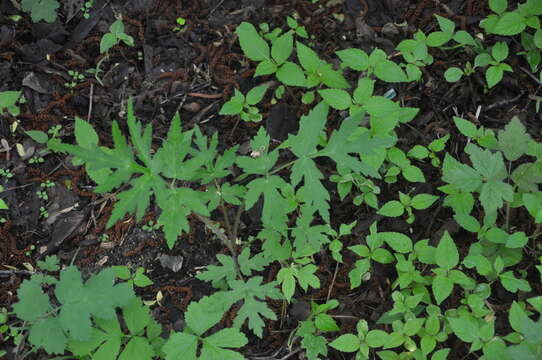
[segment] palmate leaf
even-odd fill
[[[224,280],[233,280],[237,277],[237,273],[234,260],[231,256],[221,254],[217,254],[217,258],[221,265],[209,265],[206,267],[206,271],[196,275],[196,279],[197,278],[204,281],[211,282],[212,286],[216,288],[220,288],[220,282]]]
[[[176,241],[178,236],[183,232],[189,232],[189,224],[187,218],[192,212],[196,212],[202,215],[206,216],[210,215],[206,204],[207,198],[205,193],[187,188],[178,188],[170,189],[166,188],[164,182],[155,181],[153,184],[157,203],[161,209],[161,213],[157,223],[162,225],[168,247],[172,248]]]
[[[286,182],[280,176],[268,174],[276,163],[279,154],[277,149],[268,153],[269,147],[270,137],[262,127],[251,142],[252,153],[252,157],[246,156],[238,157],[236,161],[237,165],[244,170],[245,173],[250,174],[265,175],[256,179],[247,184],[247,192],[245,196],[246,202],[245,206],[248,211],[253,206],[263,194],[263,199],[262,221],[266,226],[270,226],[276,229],[284,230],[287,222],[287,205],[286,201],[279,190],[286,186]]]
[[[333,234],[333,229],[328,224],[322,225],[311,225],[314,219],[315,208],[308,205],[303,205],[301,212],[301,216],[299,216],[296,223],[296,227],[292,231],[292,236],[295,238],[294,245],[296,256],[301,257],[314,255],[316,253],[320,250],[322,246],[330,242],[329,235]]]
[[[327,119],[328,107],[324,102],[320,102],[314,109],[309,112],[308,116],[302,116],[300,122],[300,127],[297,135],[290,135],[288,139],[281,147],[289,147],[294,154],[298,158],[292,167],[290,177],[292,186],[296,186],[303,180],[303,187],[304,201],[308,204],[315,207],[326,222],[329,222],[329,194],[326,188],[322,184],[323,175],[312,158],[317,152],[317,148],[319,137],[325,126]]]
[[[368,131],[361,134],[353,141],[349,140],[352,134],[358,130],[358,126],[361,122],[363,114],[359,113],[345,119],[338,130],[334,130],[328,141],[326,147],[322,150],[318,152],[318,156],[325,156],[330,158],[335,161],[338,165],[345,167],[356,172],[360,172],[365,175],[380,178],[378,171],[366,164],[359,161],[359,153],[373,154],[375,148],[379,148],[388,144],[388,140],[375,139],[371,137]],[[349,154],[358,154],[357,158]]]
[[[114,285],[115,274],[113,270],[109,268],[101,271],[99,274],[93,276],[85,283],[82,282],[81,275],[78,269],[72,266],[61,272],[60,279],[55,290],[55,294],[57,298],[62,305],[59,315],[59,320],[63,329],[70,333],[71,337],[76,340],[87,340],[91,337],[92,327],[90,320],[91,315],[98,318],[105,319],[113,319],[116,315],[116,308],[130,304],[135,297],[133,290],[129,284],[125,283]]]
[[[243,302],[234,321],[234,327],[240,328],[248,318],[248,326],[257,336],[261,338],[264,325],[263,317],[276,321],[276,314],[268,307],[264,301],[267,298],[277,300],[282,298],[280,291],[276,288],[277,282],[273,282],[262,284],[263,277],[259,276],[251,277],[247,282],[240,280],[233,280],[228,283],[232,290],[228,292],[216,293],[215,296],[220,299],[226,299],[231,304],[241,300]]]

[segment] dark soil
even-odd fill
[[[19,13],[8,0],[0,2],[0,91],[21,89],[27,101],[17,119],[5,114],[1,115],[0,136],[8,145],[0,154],[0,168],[9,169],[15,176],[0,178],[5,190],[1,195],[10,207],[0,215],[7,220],[0,228],[0,307],[9,308],[15,301],[18,285],[28,276],[21,271],[52,253],[58,255],[64,264],[74,263],[87,274],[110,265],[143,266],[155,284],[137,291],[144,300],[154,300],[160,291],[164,298],[154,309],[154,315],[167,328],[175,328],[188,302],[211,292],[210,286],[193,277],[201,267],[214,263],[216,254],[228,251],[195,217],[191,219],[191,233],[180,238],[172,251],[167,248],[161,232],[142,229],[148,222],[156,218],[156,209],[152,209],[140,223],[129,217],[109,229],[105,226],[114,205],[114,194],[98,195],[92,192],[93,185],[83,168],[73,166],[68,158],[56,153],[43,154],[44,162],[30,164],[28,159],[46,149],[23,133],[27,130],[47,130],[61,124],[64,141],[72,141],[74,116],[89,120],[98,131],[102,145],[110,144],[110,129],[113,119],[125,123],[126,99],[133,96],[137,118],[144,123],[153,123],[156,139],[163,137],[175,112],[179,111],[185,129],[198,124],[206,135],[218,132],[222,147],[247,143],[257,130],[256,126],[218,115],[221,104],[238,88],[244,91],[268,79],[252,78],[255,64],[245,60],[233,31],[240,22],[269,23],[271,28],[285,26],[286,16],[299,15],[300,22],[316,38],[313,47],[326,60],[333,61],[335,50],[353,47],[369,50],[376,45],[391,54],[395,45],[418,29],[428,32],[436,28],[433,13],[455,19],[460,27],[474,34],[480,19],[488,13],[485,0],[451,0],[445,1],[417,0],[362,0],[320,1],[315,5],[306,0],[132,0],[95,0],[88,20],[68,9],[81,1],[69,0],[55,24],[33,23],[26,13],[17,23],[7,17]],[[517,114],[535,139],[541,136],[541,122],[528,95],[536,93],[540,85],[518,69],[488,94],[483,94],[483,74],[478,74],[457,85],[446,83],[442,76],[447,67],[467,61],[462,53],[433,51],[435,64],[425,69],[422,81],[418,83],[393,85],[398,99],[406,106],[421,108],[419,115],[399,132],[401,147],[408,148],[416,144],[426,145],[439,136],[456,131],[451,120],[454,115],[463,116],[490,128],[500,128]],[[355,259],[347,257],[336,275],[332,259],[322,258],[320,268],[321,290],[308,293],[298,300],[325,299],[335,274],[332,296],[342,302],[338,313],[374,321],[392,305],[389,276],[394,277],[394,267],[381,266],[376,268],[370,281],[354,292],[348,290],[348,271]],[[438,210],[418,214],[412,227],[402,220],[387,221],[390,231],[412,231],[412,239],[431,238],[435,241],[445,228],[453,234],[459,231],[448,210],[439,206]],[[274,139],[282,140],[297,129],[297,121],[308,109],[287,99],[278,105],[262,104],[266,128]],[[99,50],[100,40],[117,14],[122,14],[127,33],[135,38],[135,46],[117,45],[111,51],[110,59],[102,63],[101,84],[87,70],[95,68],[102,57]],[[243,352],[247,357],[271,355],[282,347],[296,320],[269,322],[266,340],[253,339]],[[364,234],[375,218],[374,211],[357,208],[347,198],[342,203],[334,196],[334,223],[358,222],[354,235]],[[429,183],[419,185],[415,192],[432,192],[439,183],[439,174],[429,166],[423,169]],[[71,90],[63,84],[71,79],[67,70],[76,70],[86,78]],[[47,189],[48,201],[38,198],[36,193],[47,179],[56,185]],[[447,149],[458,158],[462,156],[463,143],[449,142]],[[254,222],[249,213],[243,220],[243,235],[252,234]],[[461,346],[454,349],[450,358],[459,359],[467,354],[468,348]],[[384,196],[405,188],[405,184],[397,183],[384,190]],[[173,31],[177,17],[186,18],[183,31]],[[496,303],[511,303],[510,295],[504,290]],[[355,326],[355,321],[348,319],[341,324],[346,332]],[[46,220],[40,216],[40,207],[45,207],[50,215]],[[396,31],[389,23],[408,24]],[[21,156],[15,144],[21,144],[27,153]],[[13,133],[11,125],[18,120],[17,130]],[[272,305],[280,312],[280,303]],[[342,358],[332,352],[330,358]],[[390,87],[377,90],[383,94]]]

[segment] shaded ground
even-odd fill
[[[144,266],[155,284],[139,291],[143,299],[152,300],[160,290],[164,296],[161,306],[155,307],[155,317],[166,326],[173,327],[189,301],[210,292],[210,288],[193,277],[199,268],[214,262],[216,253],[227,250],[195,218],[191,219],[192,233],[180,239],[172,252],[167,249],[161,233],[143,229],[157,215],[151,210],[140,224],[129,218],[106,231],[105,225],[114,205],[114,195],[96,196],[84,169],[72,167],[69,159],[50,153],[26,136],[22,130],[49,130],[56,125],[62,125],[62,134],[69,138],[73,132],[74,116],[89,119],[98,131],[102,144],[110,144],[110,127],[113,119],[123,118],[128,96],[134,97],[136,116],[145,123],[152,123],[157,137],[163,137],[175,112],[180,111],[184,127],[200,126],[205,134],[219,133],[222,147],[246,143],[258,128],[217,114],[220,107],[236,87],[245,91],[267,79],[252,79],[254,65],[244,59],[233,31],[241,21],[268,22],[272,28],[284,26],[286,16],[299,15],[299,20],[316,39],[313,47],[324,58],[331,60],[335,50],[357,47],[367,50],[376,45],[391,53],[397,43],[420,28],[427,32],[435,28],[434,13],[454,19],[463,28],[475,33],[477,24],[487,11],[485,1],[442,1],[447,6],[438,6],[439,1],[367,0],[322,1],[323,7],[305,0],[218,0],[184,1],[151,0],[117,1],[96,0],[88,20],[67,7],[58,21],[52,24],[33,24],[26,14],[17,24],[7,17],[19,13],[9,1],[1,1],[0,9],[0,91],[22,89],[27,102],[17,120],[4,113],[0,122],[0,138],[5,139],[8,149],[0,153],[0,168],[9,169],[13,176],[0,178],[5,190],[2,196],[10,207],[0,215],[7,220],[0,229],[0,307],[8,307],[16,301],[15,292],[25,275],[9,269],[22,269],[49,254],[57,254],[66,264],[72,261],[83,271],[94,272],[98,267],[114,265]],[[520,116],[533,137],[540,137],[540,122],[527,95],[536,93],[538,84],[528,77],[506,77],[496,90],[482,96],[484,78],[480,74],[452,87],[442,79],[446,68],[465,61],[459,53],[432,51],[437,62],[425,71],[420,83],[394,86],[397,96],[405,105],[420,108],[420,115],[399,133],[401,147],[407,148],[417,143],[426,145],[438,136],[454,131],[451,120],[456,113],[491,128],[504,126],[514,114]],[[370,282],[353,293],[347,291],[348,265],[355,260],[345,255],[346,264],[337,275],[333,295],[344,305],[340,312],[375,321],[390,305],[389,267],[377,267]],[[309,109],[287,97],[277,105],[263,104],[264,124],[274,139],[282,139],[297,128],[297,118]],[[111,51],[110,59],[102,62],[101,85],[88,70],[94,69],[101,58],[99,50],[100,39],[114,20],[115,14],[122,14],[127,33],[135,38],[135,46],[117,45]],[[413,240],[428,237],[437,238],[444,228],[453,233],[459,231],[455,223],[449,223],[449,211],[439,207],[438,211],[419,214],[413,227]],[[353,206],[346,198],[334,215],[336,223],[359,222],[354,235],[362,234],[374,220],[374,213]],[[264,342],[252,341],[245,354],[270,353],[281,347],[287,333],[274,331]],[[323,258],[320,271],[322,290],[306,294],[304,300],[325,298],[334,275],[332,260]],[[420,185],[414,192],[431,192],[439,180],[434,168],[423,168],[429,183]],[[85,76],[72,90],[64,85],[71,80],[67,70],[77,71]],[[404,231],[411,227],[402,220],[390,221],[386,224],[393,231]],[[254,231],[254,221],[248,213],[243,219],[244,236]],[[48,200],[40,199],[36,193],[47,180],[56,185],[47,189]],[[292,329],[294,323],[269,323],[268,330]],[[449,143],[450,151],[460,158],[464,144]],[[174,31],[176,17],[186,18],[186,24],[182,31]],[[403,185],[398,183],[383,192],[392,194]],[[355,325],[355,321],[344,321],[343,326],[346,331]],[[40,206],[48,210],[49,218],[40,217]],[[26,152],[22,157],[14,147],[20,143]],[[34,156],[43,157],[43,162],[29,163]],[[18,120],[18,129],[13,133],[11,125]],[[503,290],[501,302],[506,302],[508,294]],[[479,118],[475,116],[479,105],[483,108]],[[466,349],[456,349],[456,355],[465,354]],[[391,26],[407,22],[408,27]],[[382,93],[389,89],[376,89]]]

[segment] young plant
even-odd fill
[[[399,201],[396,200],[392,200],[386,203],[378,210],[378,214],[388,217],[397,217],[402,216],[406,211],[407,217],[406,222],[410,224],[414,223],[415,217],[413,213],[413,209],[418,210],[424,210],[430,207],[440,197],[427,194],[418,194],[412,197],[399,191]]]
[[[122,20],[116,20],[110,27],[108,33],[104,34],[101,40],[100,45],[100,53],[104,54],[108,52],[113,46],[117,45],[120,41],[124,42],[127,46],[134,46],[134,38],[124,32],[124,25]]]
[[[69,70],[68,73],[72,80],[64,83],[64,86],[70,89],[72,89],[76,87],[79,83],[83,82],[85,78],[83,74],[81,74],[77,71]]]
[[[138,267],[135,272],[132,272],[128,266],[124,266],[118,265],[120,266],[113,266],[113,269],[117,278],[121,280],[125,281],[129,284],[138,287],[145,287],[153,284],[153,282],[145,273],[145,268],[141,267]]]
[[[60,6],[60,3],[56,0],[21,0],[21,9],[26,12],[31,14],[32,21],[35,23],[43,20],[50,23],[55,22],[57,17],[57,10]]]
[[[20,100],[21,95],[22,91],[5,91],[0,93],[0,115],[7,111],[11,115],[16,118],[20,114],[20,110],[17,104]]]
[[[241,92],[236,89],[233,97],[223,105],[219,112],[220,115],[238,115],[242,120],[250,122],[259,122],[262,120],[262,116],[259,112],[259,110],[256,106],[263,98],[268,88],[267,84],[252,88],[245,97]]]
[[[483,67],[490,65],[487,69],[485,74],[488,87],[491,88],[500,82],[502,79],[504,72],[513,72],[513,69],[507,64],[503,62],[508,56],[509,50],[508,45],[504,42],[498,42],[492,47],[491,54],[485,52],[476,56],[474,63],[474,68]]]
[[[289,342],[290,348],[297,337],[301,337],[301,348],[305,350],[307,359],[312,360],[320,359],[320,356],[326,356],[328,353],[328,340],[320,333],[327,332],[339,331],[340,329],[333,317],[326,313],[337,307],[340,303],[336,300],[332,299],[323,304],[318,304],[312,300],[310,307],[311,311],[307,319],[301,321],[297,328],[291,333]]]

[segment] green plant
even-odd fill
[[[49,214],[46,208],[42,206],[39,209],[39,213],[40,217],[44,218],[45,219],[49,217]]]
[[[219,112],[220,115],[239,115],[242,120],[249,121],[260,122],[262,119],[262,115],[260,114],[258,109],[255,105],[259,103],[263,98],[268,88],[267,84],[252,88],[245,97],[239,90],[235,89],[235,94],[229,101],[225,102]]]
[[[104,54],[108,52],[113,46],[117,45],[120,41],[124,42],[127,46],[134,46],[134,38],[124,32],[124,25],[122,20],[116,20],[110,27],[108,33],[104,34],[101,40],[100,45],[100,53]]]
[[[60,6],[59,2],[55,0],[21,0],[21,6],[22,10],[31,14],[32,20],[34,22],[38,22],[42,20],[46,21],[51,23],[56,21],[57,15],[57,10]]]
[[[40,199],[47,201],[48,199],[48,195],[46,189],[52,187],[56,185],[52,182],[48,180],[47,181],[40,184],[40,188],[44,190],[40,190],[36,191],[36,193]]]
[[[178,113],[174,118],[164,141],[154,144],[151,126],[144,126],[136,120],[131,100],[127,106],[128,137],[123,135],[117,122],[112,123],[112,148],[99,146],[97,133],[87,121],[75,119],[75,145],[62,143],[59,137],[36,132],[31,134],[53,150],[73,154],[74,165],[84,164],[99,193],[116,191],[116,202],[108,227],[128,214],[141,221],[153,198],[161,216],[146,227],[162,227],[168,246],[173,248],[180,234],[189,230],[187,217],[192,214],[230,251],[216,256],[217,261],[195,277],[210,283],[216,292],[190,304],[184,314],[185,329],[174,333],[159,347],[148,328],[138,335],[129,326],[113,329],[90,314],[92,328],[125,344],[126,358],[135,347],[144,355],[193,359],[223,358],[244,359],[236,350],[247,344],[244,327],[260,338],[264,336],[265,321],[279,318],[267,299],[297,304],[302,293],[323,287],[317,260],[336,261],[335,270],[346,265],[351,290],[377,279],[378,270],[385,267],[391,296],[390,308],[374,323],[357,319],[357,331],[339,335],[331,342],[329,333],[340,330],[335,315],[327,314],[340,304],[328,298],[324,304],[312,302],[308,317],[292,332],[288,344],[291,349],[296,343],[309,360],[329,356],[330,348],[353,353],[359,358],[443,360],[448,356],[450,341],[461,340],[473,356],[488,359],[536,358],[540,353],[538,313],[540,300],[531,296],[533,268],[514,267],[525,258],[539,256],[537,242],[542,226],[542,191],[542,151],[516,117],[499,132],[479,127],[459,117],[453,119],[460,133],[468,137],[466,149],[469,165],[447,152],[442,163],[439,156],[453,132],[424,146],[417,144],[408,151],[401,149],[396,129],[415,117],[419,109],[404,107],[377,82],[408,82],[420,79],[421,67],[433,62],[428,46],[482,54],[485,50],[480,40],[455,29],[455,23],[438,17],[440,31],[426,36],[421,32],[398,46],[406,63],[397,63],[380,48],[368,54],[356,48],[336,51],[341,69],[332,66],[301,40],[298,23],[287,19],[288,31],[260,25],[260,34],[252,24],[243,23],[235,30],[247,58],[258,62],[255,76],[274,74],[280,83],[274,92],[274,98],[299,95],[294,101],[315,105],[300,119],[298,132],[281,143],[273,141],[263,126],[253,136],[243,156],[236,145],[219,152],[218,135],[205,136],[198,127],[183,131]],[[442,171],[444,205],[452,208],[454,219],[463,230],[454,239],[446,230],[438,240],[383,229],[388,219],[371,223],[368,233],[351,218],[348,224],[334,221],[333,197],[343,200],[351,196],[355,205],[366,204],[382,215],[392,217],[407,214],[407,222],[414,222],[415,210],[428,209],[439,197],[428,194],[415,194],[409,184],[397,183],[400,175],[410,183],[427,181],[421,167],[415,164],[426,159]],[[495,328],[497,315],[492,308],[492,286],[498,282],[508,291],[527,299],[529,306],[517,299],[508,319],[514,332],[506,334],[506,325]],[[244,95],[237,90],[221,111],[262,119],[255,106],[268,90],[257,87]],[[254,208],[262,213],[254,233],[239,232],[241,214]],[[117,275],[137,286],[150,283],[142,269],[117,268]],[[515,208],[530,216],[532,223],[520,229],[510,212]],[[492,48],[490,66],[502,66],[504,44]],[[279,267],[276,277],[263,281],[271,264]],[[232,326],[221,329],[218,325],[228,311]],[[389,194],[382,206],[378,204],[381,187]],[[75,356],[96,355],[97,347]],[[358,75],[356,87],[350,86],[351,75]],[[303,87],[305,91],[290,91],[289,86]],[[329,180],[337,184],[337,190],[329,188]],[[333,118],[333,127],[327,127],[328,116]],[[221,211],[221,222],[211,219]],[[136,313],[145,311],[139,302]]]
[[[146,223],[146,224],[142,226],[142,229],[146,231],[155,231],[159,229],[161,227],[154,221],[151,220]]]
[[[177,25],[173,28],[173,31],[178,32],[180,32],[183,28],[186,23],[186,19],[182,17],[177,17],[176,20]]]
[[[84,75],[76,71],[68,70],[68,74],[72,79],[71,81],[67,82],[64,83],[64,86],[70,89],[71,89],[75,88],[78,84],[79,83],[83,82],[85,78]]]
[[[134,273],[132,273],[128,266],[113,266],[113,269],[117,278],[124,281],[127,281],[128,284],[133,285],[137,287],[145,287],[153,284],[153,281],[149,279],[149,277],[145,275],[145,269],[142,267],[138,267]]]
[[[289,342],[290,346],[296,336],[301,338],[301,348],[305,349],[308,360],[315,360],[328,354],[328,341],[321,333],[338,331],[339,327],[333,317],[327,313],[327,312],[336,308],[340,303],[336,300],[332,299],[323,304],[319,304],[313,301],[310,303],[310,313],[307,319],[300,322],[296,329],[291,333]]]
[[[378,210],[378,214],[390,217],[397,217],[402,216],[406,211],[407,217],[406,222],[410,224],[415,220],[415,217],[412,210],[423,210],[429,208],[439,197],[428,194],[418,194],[412,197],[399,191],[399,197],[400,201],[392,200],[386,203]]]
[[[94,2],[93,0],[89,0],[84,2],[81,8],[81,10],[85,19],[89,19],[90,17],[90,11],[92,7]]]
[[[20,110],[17,104],[20,100],[21,96],[21,91],[5,91],[0,93],[0,115],[6,111],[10,114],[15,117],[20,114]]]
[[[4,168],[0,169],[0,176],[9,179],[13,177],[15,175],[8,169],[2,169]]]

